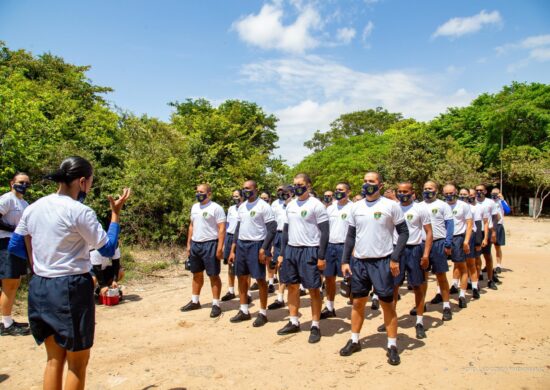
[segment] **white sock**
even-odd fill
[[[250,291],[249,290],[247,293],[248,297],[250,297],[251,299],[252,295]]]
[[[260,308],[259,313],[265,316],[267,316],[267,310],[265,309],[261,309]]]
[[[301,283],[300,285],[300,290],[305,291],[305,289],[303,285]]]
[[[298,317],[296,316],[290,316],[289,319],[290,322],[294,325],[298,326],[299,324]]]
[[[423,324],[423,316],[419,315],[417,315],[416,322],[416,324]]]
[[[240,309],[244,314],[248,314],[249,313],[248,304],[242,304],[240,305]]]
[[[437,294],[441,294],[441,290],[438,284],[437,289]]]
[[[393,346],[397,347],[397,338],[389,338],[388,336],[387,347],[390,348]]]
[[[5,328],[6,328],[10,327],[13,323],[14,322],[11,315],[9,316],[2,316],[2,322]]]
[[[270,278],[269,279],[269,285],[273,285],[274,283],[274,277]]]
[[[279,302],[283,302],[284,301],[283,298],[283,293],[277,293],[277,299]]]
[[[459,279],[453,279],[453,280],[452,282],[455,287],[458,287]]]
[[[461,289],[459,293],[459,297],[463,297],[464,299],[466,291]]]
[[[443,302],[443,306],[444,310],[446,308],[450,308],[450,302]]]
[[[360,333],[351,333],[351,339],[353,343],[358,343],[359,341],[359,339]]]
[[[235,292],[235,291],[234,287],[229,287],[228,289],[229,293],[234,294]]]
[[[471,279],[470,278],[469,276],[468,278],[468,283],[472,283]]]
[[[193,303],[199,303],[199,295],[192,295],[192,297],[191,298]]]
[[[312,322],[311,327],[315,327],[319,328],[319,321],[313,321],[312,319]]]
[[[218,306],[219,308],[219,299],[213,299],[212,301],[212,305],[214,306]]]
[[[478,282],[476,281],[474,282],[472,282],[472,288],[474,289],[478,289]]]
[[[497,264],[496,268],[498,269],[502,269],[501,268],[500,264]]]
[[[372,299],[372,300],[379,299],[379,298],[377,294],[373,294]]]
[[[326,306],[329,311],[335,310],[334,309],[334,301],[327,301]]]

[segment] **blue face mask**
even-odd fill
[[[423,198],[427,200],[429,200],[435,197],[436,193],[435,191],[423,191]]]
[[[297,196],[301,196],[307,192],[307,186],[294,186],[294,192]]]
[[[345,198],[346,197],[346,193],[342,191],[335,191],[334,196],[336,200],[340,200]]]
[[[195,196],[198,202],[201,203],[207,198],[207,194],[203,193],[196,193],[196,195]]]
[[[476,198],[481,200],[482,199],[484,198],[484,194],[483,191],[476,191]]]
[[[447,202],[451,202],[454,201],[454,200],[456,196],[457,195],[452,194],[454,195],[445,195],[444,197]]]
[[[474,204],[476,200],[476,198],[474,197],[468,197],[469,203]]]
[[[469,197],[467,196],[459,196],[459,200],[464,201],[462,202],[467,202],[468,204],[469,200]]]
[[[332,197],[330,196],[324,196],[324,202],[327,203],[331,203],[332,201]]]
[[[379,191],[379,186],[374,184],[365,183],[362,187],[362,194],[364,194],[364,196],[368,196],[373,195]]]
[[[243,189],[242,191],[244,199],[248,199],[247,200],[254,195],[254,191],[253,190]]]
[[[409,202],[410,199],[411,201],[411,194],[399,194],[399,193],[396,195],[400,203],[405,203]]]
[[[491,196],[492,199],[495,200],[499,199],[499,198],[498,194],[492,193]]]
[[[27,184],[15,184],[14,183],[13,188],[16,192],[21,194],[24,195],[29,187],[31,186]]]
[[[232,203],[236,205],[240,203],[240,199],[238,198],[231,198]]]
[[[77,201],[81,203],[84,203],[85,199],[87,195],[87,193],[83,191],[80,191],[77,197]]]

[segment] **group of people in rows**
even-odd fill
[[[481,281],[485,270],[488,289],[497,290],[505,236],[502,217],[510,211],[498,188],[493,188],[489,198],[486,186],[482,183],[472,188],[460,188],[450,183],[441,187],[431,179],[422,185],[422,194],[416,195],[414,183],[403,181],[394,189],[385,189],[382,176],[376,172],[366,172],[360,194],[351,199],[351,186],[344,181],[338,183],[333,191],[325,191],[322,201],[313,194],[311,178],[303,172],[295,176],[292,184],[277,188],[277,199],[269,205],[268,194],[260,192],[255,180],[248,180],[232,194],[232,205],[225,214],[222,206],[212,200],[212,187],[205,183],[196,187],[196,202],[192,207],[187,246],[189,256],[186,267],[193,273],[191,300],[179,310],[185,312],[200,309],[200,293],[204,283],[204,270],[209,278],[213,296],[210,317],[217,318],[223,313],[219,302],[235,299],[235,276],[238,283],[239,310],[229,321],[235,323],[251,320],[251,280],[259,291],[260,308],[252,324],[255,328],[268,323],[268,311],[285,307],[283,291],[288,290],[289,321],[276,333],[286,335],[301,331],[299,319],[300,297],[308,291],[311,301],[311,322],[309,343],[321,341],[321,320],[337,316],[335,305],[338,277],[343,278],[340,282],[340,291],[351,298],[351,337],[339,354],[348,356],[361,350],[359,339],[369,295],[374,310],[382,307],[384,322],[378,330],[387,332],[387,355],[389,364],[396,365],[400,363],[397,345],[397,319],[396,308],[400,287],[407,278],[407,287],[415,292],[415,306],[409,313],[416,318],[416,337],[423,340],[426,336],[423,320],[429,271],[436,275],[437,294],[429,303],[442,305],[443,321],[452,320],[450,296],[457,294],[459,308],[467,308],[466,290],[471,290],[471,299],[480,299]],[[229,266],[228,279],[229,291],[221,298],[222,283],[220,277],[222,259]],[[268,295],[279,281],[276,300],[268,306]],[[453,266],[451,286],[447,278],[450,258]],[[497,266],[493,267],[492,244],[496,247]],[[326,303],[322,310],[323,299],[326,294]],[[482,255],[486,261],[482,270]]]
[[[437,276],[438,293],[431,303],[443,305],[443,321],[452,320],[449,296],[457,292],[459,308],[467,307],[466,292],[471,286],[472,299],[480,299],[481,255],[485,258],[488,288],[496,291],[504,241],[503,219],[507,206],[496,187],[487,199],[487,188],[481,184],[472,189],[459,189],[450,183],[441,188],[444,200],[439,199],[439,185],[432,181],[425,182],[418,198],[413,183],[404,181],[393,191],[382,192],[385,185],[379,172],[367,172],[361,193],[351,200],[351,186],[342,180],[333,190],[325,192],[322,201],[315,196],[309,176],[302,173],[294,177],[293,184],[279,187],[276,200],[269,204],[252,179],[232,194],[232,205],[226,214],[221,206],[212,200],[212,188],[206,183],[196,187],[196,202],[192,207],[187,246],[188,256],[187,268],[193,273],[191,301],[180,309],[185,312],[202,308],[199,299],[204,282],[204,270],[209,278],[213,297],[210,316],[216,318],[222,314],[220,302],[235,299],[235,276],[238,284],[239,310],[229,321],[236,323],[251,320],[251,279],[259,291],[260,308],[253,323],[254,328],[268,323],[268,311],[289,306],[289,321],[277,334],[286,335],[300,331],[299,313],[300,297],[309,291],[312,315],[309,342],[315,343],[321,340],[320,320],[337,316],[335,305],[338,276],[342,291],[347,291],[352,305],[351,338],[339,352],[344,357],[360,351],[359,337],[367,301],[370,294],[373,309],[383,308],[384,325],[379,330],[388,332],[388,362],[393,365],[401,363],[397,348],[397,322],[396,307],[399,287],[407,277],[408,286],[414,291],[416,304],[410,314],[416,316],[416,337],[425,338],[423,318],[429,270]],[[44,376],[44,388],[62,388],[64,367],[67,362],[66,389],[83,389],[85,384],[86,369],[94,340],[95,322],[94,290],[98,281],[101,290],[112,286],[123,276],[117,261],[120,213],[131,192],[126,187],[116,199],[110,196],[111,219],[108,230],[104,230],[95,213],[84,201],[93,184],[93,168],[89,161],[81,157],[70,157],[63,161],[58,170],[46,177],[59,185],[57,191],[29,205],[23,198],[31,184],[28,174],[16,173],[10,183],[11,190],[0,197],[0,278],[2,282],[0,335],[5,336],[32,334],[38,344],[46,344],[47,360]],[[12,311],[17,289],[28,268],[32,270],[28,294],[28,324],[14,321]],[[228,292],[220,299],[222,287],[220,275],[222,261],[228,264]],[[449,256],[453,263],[453,280],[450,288],[447,278]],[[274,291],[278,282],[277,299],[268,306],[268,294]],[[498,267],[493,268],[491,244],[495,244]],[[93,275],[91,258],[95,260],[95,281]],[[322,301],[326,294],[326,305],[322,310]],[[285,304],[284,290],[288,290]]]

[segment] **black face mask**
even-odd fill
[[[342,191],[335,191],[334,195],[335,199],[340,200],[345,198],[346,197],[346,193]]]
[[[240,203],[240,199],[238,198],[231,198],[231,202],[236,205]]]
[[[81,203],[84,203],[85,199],[87,195],[87,193],[83,191],[80,191],[77,197],[77,201]]]
[[[459,196],[459,200],[463,201],[464,202],[469,202],[469,197],[467,196]]]
[[[29,187],[30,187],[30,184],[24,183],[26,184],[15,184],[13,185],[13,189],[18,193],[24,195]]]
[[[491,197],[493,200],[498,200],[499,198],[498,194],[493,193],[492,192]]]
[[[294,186],[294,192],[297,196],[301,196],[305,194],[307,191],[307,186]]]
[[[332,201],[332,196],[324,196],[324,202],[327,203],[331,203]]]
[[[362,187],[362,194],[370,196],[373,195],[379,191],[379,186],[375,184],[373,184],[365,183]]]
[[[243,197],[248,200],[250,198],[254,195],[254,191],[252,190],[244,189],[242,190],[243,194]]]
[[[207,194],[201,193],[196,193],[196,195],[195,196],[198,202],[201,203],[207,198]]]

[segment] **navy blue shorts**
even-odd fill
[[[93,293],[94,287],[91,275],[88,273],[84,274],[51,278],[46,278],[35,275],[30,279],[28,298],[28,312],[30,327],[35,340],[40,346],[48,337],[53,335],[56,342],[60,347],[73,352],[89,349],[93,346],[95,326],[95,306]]]
[[[445,239],[439,239],[433,241],[429,259],[430,262],[428,270],[430,270],[435,274],[448,272],[449,268],[447,260],[447,256],[445,253]],[[422,250],[424,250],[424,242],[422,245]]]
[[[27,260],[21,258],[12,254],[8,253],[7,248],[9,242],[9,238],[2,238],[0,241],[0,279],[18,279],[22,276],[27,274]]]
[[[479,254],[486,254],[491,255],[492,242],[491,241],[491,230],[489,230],[489,236],[488,245],[484,247],[481,248],[481,253]],[[485,237],[484,232],[482,236],[484,239]]]
[[[280,247],[282,240],[282,231],[277,231],[274,238],[273,243],[273,249],[272,253],[274,258],[276,259],[279,257],[280,253]]]
[[[250,276],[255,279],[266,280],[266,265],[259,262],[259,251],[262,247],[263,241],[251,241],[237,240],[234,272],[236,276],[243,276],[252,275]]]
[[[189,255],[190,269],[192,273],[199,273],[206,270],[207,276],[219,276],[221,270],[220,261],[216,259],[217,240],[210,240],[212,241],[198,242],[191,241],[191,246]]]
[[[418,245],[407,245],[403,251],[399,259],[400,267],[400,273],[398,277],[394,278],[394,286],[399,286],[404,280],[406,273],[409,286],[417,287],[424,283],[424,270],[422,269],[420,264],[423,252],[422,245]]]
[[[496,233],[496,244],[494,245],[501,246],[505,246],[505,230],[503,225],[501,224],[497,224]]]
[[[285,250],[284,260],[281,267],[280,274],[281,282],[285,284],[302,284],[304,288],[308,289],[321,288],[321,271],[317,268],[318,256],[318,247],[295,247],[288,245]]]
[[[358,259],[352,256],[350,264],[352,272],[351,283],[351,292],[353,296],[358,298],[367,297],[372,289],[383,301],[385,297],[390,300],[393,298],[394,280],[390,270],[390,256],[377,259]]]
[[[337,276],[342,277],[341,264],[342,256],[343,254],[344,244],[336,244],[328,243],[325,258],[326,262],[326,266],[323,272],[325,277],[333,277]]]
[[[457,263],[461,262],[465,262],[466,258],[466,255],[464,251],[463,246],[465,239],[465,235],[457,235],[453,236],[451,252],[451,258],[453,262]]]
[[[231,249],[233,241],[234,236],[235,235],[227,233],[224,240],[224,248],[223,255],[223,259],[226,260],[228,259],[231,252]]]
[[[470,238],[469,246],[470,248],[470,252],[466,254],[466,259],[471,259],[476,257],[476,253],[475,249],[476,239],[475,234],[473,231]]]
[[[481,245],[483,238],[483,233],[482,222],[480,221],[475,221],[476,228],[476,232],[471,235],[474,235],[475,237],[475,245],[479,247]]]

